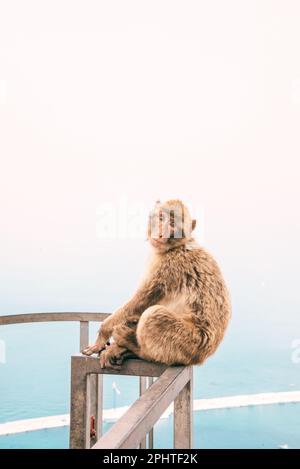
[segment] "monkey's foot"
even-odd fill
[[[110,344],[97,344],[97,343],[93,345],[90,345],[81,351],[81,353],[85,355],[90,356],[93,354],[98,354],[103,350],[105,349],[106,345]]]
[[[139,351],[139,348],[136,337],[136,331],[133,329],[125,325],[121,324],[121,325],[114,326],[112,335],[116,343],[121,347],[127,348],[129,350],[133,352],[133,353],[137,355]]]
[[[127,351],[117,345],[117,344],[113,343],[100,353],[100,364],[101,368],[110,368],[118,370],[120,370],[125,357],[127,357]]]

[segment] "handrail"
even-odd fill
[[[71,398],[70,421],[70,448],[75,449],[91,448],[96,449],[114,449],[135,448],[143,441],[143,447],[146,447],[146,437],[165,410],[174,400],[174,448],[191,448],[192,441],[192,367],[178,366],[170,366],[138,359],[129,359],[124,362],[120,370],[100,368],[97,358],[74,355],[71,361]],[[113,426],[110,430],[103,435],[101,425],[92,441],[90,433],[90,409],[91,405],[90,384],[92,378],[96,375],[102,378],[104,374],[147,377],[157,377],[158,379],[146,389],[140,397]],[[100,395],[99,407],[102,408],[102,395]],[[149,447],[152,447],[152,438],[149,438]]]
[[[102,436],[91,449],[113,449],[136,448],[149,431],[150,431],[166,409],[183,391],[189,383],[191,378],[191,368],[187,367],[178,366],[166,369],[158,379],[143,394],[113,426],[113,427]],[[191,447],[191,424],[187,411],[178,418],[175,403],[174,428],[175,432],[174,437],[174,444],[175,448],[182,447]],[[186,407],[190,407],[190,401],[185,402]]]
[[[109,313],[105,313],[85,312],[48,312],[44,313],[33,313],[12,315],[8,315],[0,316],[0,325],[18,324],[22,323],[41,322],[64,321],[75,321],[100,322],[110,315]]]
[[[79,346],[79,350],[83,350],[89,343],[89,322],[101,322],[111,314],[106,313],[72,312],[48,312],[46,313],[33,313],[13,315],[8,315],[0,316],[0,325],[6,325],[30,323],[43,322],[53,322],[57,321],[61,322],[66,321],[80,322]],[[99,404],[97,397],[98,395],[102,394],[102,381],[100,377],[93,376],[90,381],[90,386],[91,404],[90,411],[91,415],[95,416],[97,420],[101,418],[102,407]]]
[[[146,447],[146,435],[149,434],[149,447],[153,448],[153,426],[168,405],[174,400],[174,442],[175,448],[191,447],[191,391],[192,369],[188,367],[169,367],[140,360],[127,360],[122,367],[122,371],[115,374],[136,375],[140,377],[140,398],[112,428],[108,433],[101,438],[102,430],[102,416],[103,374],[114,374],[112,370],[101,370],[97,358],[80,355],[72,357],[72,390],[71,409],[71,447],[102,447],[117,448],[136,447],[139,442],[141,447]],[[110,315],[109,313],[81,312],[47,312],[45,313],[32,313],[0,316],[0,325],[22,324],[26,323],[64,321],[75,321],[80,323],[80,351],[88,345],[89,335],[89,322],[101,322]],[[95,431],[93,435],[90,427],[90,417],[95,423]],[[80,444],[75,443],[77,430],[79,433]],[[80,381],[82,389],[77,385],[75,377]],[[153,385],[154,376],[161,376]],[[86,403],[82,409],[82,399]],[[81,395],[78,400],[78,391]],[[75,412],[72,411],[75,404]]]

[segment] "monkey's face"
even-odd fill
[[[192,220],[188,211],[181,201],[169,201],[163,204],[159,202],[157,202],[149,217],[148,230],[148,239],[153,247],[161,251],[165,251],[177,246],[185,244],[190,239],[192,230],[194,229],[196,222]]]

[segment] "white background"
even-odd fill
[[[143,235],[136,239],[98,239],[97,234],[97,212],[104,202],[117,207],[120,200],[126,200],[131,208],[138,202],[147,209],[159,198],[180,197],[200,216],[196,234],[220,261],[240,314],[270,317],[274,322],[285,316],[285,325],[299,317],[298,283],[299,245],[299,223],[300,9],[298,1],[90,1],[9,1],[0,0],[0,314],[56,310],[80,310],[111,311],[133,291],[148,251]]]

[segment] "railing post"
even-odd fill
[[[87,321],[80,321],[80,352],[86,347],[88,346],[89,342],[89,322]]]
[[[96,430],[97,440],[98,438],[99,440],[103,433],[103,376],[104,375],[101,374],[97,375],[97,401],[96,422]]]
[[[87,430],[89,433],[87,436],[87,441],[89,441],[89,447],[93,446],[95,443],[102,435],[103,393],[103,376],[99,374],[99,375],[92,374],[87,376],[87,414],[86,418],[87,422]],[[89,341],[89,321],[80,321],[80,351],[88,345]]]
[[[153,449],[153,439],[154,437],[153,432],[154,432],[153,428],[149,431],[148,436],[148,447],[149,449]],[[148,387],[149,387],[153,384],[154,378],[152,377],[148,377]]]
[[[103,406],[103,374],[91,374],[90,377],[90,402],[91,400],[90,407],[90,418],[93,417],[94,427],[93,429],[95,433],[90,435],[90,447],[94,445],[102,435]]]
[[[142,395],[147,389],[149,387],[153,384],[153,377],[146,377],[140,376],[139,379],[139,396],[141,397]],[[141,441],[139,447],[141,449],[146,449],[147,447],[147,436],[148,438],[148,448],[151,449],[153,448],[153,427],[149,432]]]
[[[174,402],[174,449],[187,449],[192,448],[192,437],[193,415],[193,397],[192,393],[193,389],[193,371],[191,366],[189,369],[190,379],[175,399]]]
[[[139,396],[141,397],[144,392],[146,391],[147,387],[147,377],[140,376],[139,379]],[[146,449],[147,447],[147,437],[145,436],[141,441],[139,446],[141,450],[142,449]]]
[[[93,375],[88,375],[86,384],[87,388],[87,409],[86,420],[87,424],[86,433],[86,443],[89,449],[95,442],[96,435],[97,433],[95,428],[95,435],[92,434],[92,430],[94,430],[92,423],[92,418],[95,425],[97,417],[97,401],[98,397],[97,392],[97,376]],[[89,321],[80,321],[80,353],[89,343]]]
[[[89,435],[90,427],[88,419],[89,417],[89,398],[88,394],[89,382],[89,376],[86,372],[86,360],[82,360],[81,357],[72,357],[71,362],[71,398],[70,421],[70,448],[75,449],[83,449],[89,447],[89,442],[90,440]]]

